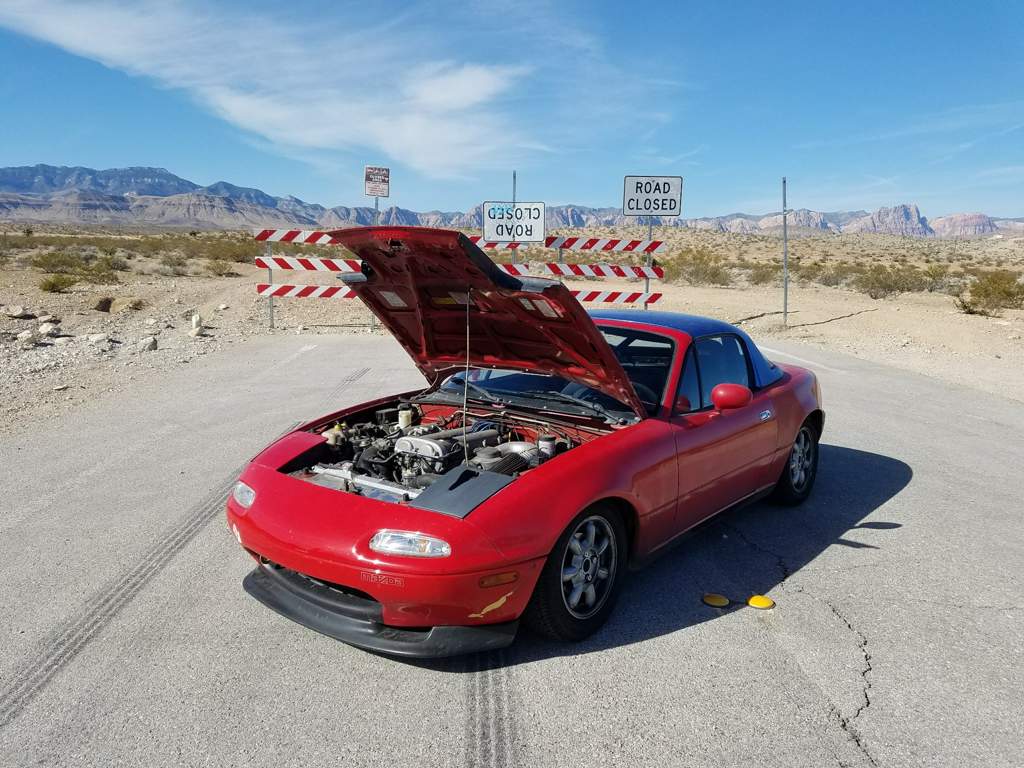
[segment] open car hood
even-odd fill
[[[467,297],[469,306],[469,365],[552,374],[596,389],[633,408],[641,418],[646,412],[626,374],[587,312],[560,282],[538,278],[511,276],[500,270],[474,243],[457,231],[413,227],[368,227],[332,231],[331,236],[363,261],[362,272],[341,277],[399,341],[432,384],[466,367]]]

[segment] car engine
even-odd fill
[[[385,500],[413,499],[452,469],[464,465],[476,471],[515,476],[572,447],[571,437],[539,432],[535,424],[527,429],[510,422],[467,416],[463,426],[461,410],[434,421],[425,421],[419,408],[404,402],[400,406],[377,409],[370,420],[351,424],[338,422],[322,431],[327,443],[317,455],[320,460],[293,473],[320,485]]]

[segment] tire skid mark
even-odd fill
[[[503,650],[473,655],[467,658],[465,666],[467,704],[466,708],[465,761],[468,768],[516,768],[523,765],[518,718],[517,700],[509,651]]]
[[[327,401],[332,401],[339,396],[347,388],[370,372],[371,369],[367,367],[354,370],[344,376],[339,382],[326,396]]]
[[[99,634],[135,596],[151,582],[176,555],[184,549],[223,508],[229,492],[247,463],[237,468],[183,518],[152,545],[135,566],[110,581],[108,585],[88,600],[77,616],[50,633],[33,656],[14,669],[9,680],[0,685],[0,729],[14,720],[33,698]],[[295,422],[281,434],[289,433],[300,422]]]
[[[55,631],[43,643],[38,652],[11,675],[11,680],[0,689],[0,728],[10,722],[120,611],[133,598],[188,544],[222,507],[240,471],[241,466],[180,522],[163,535],[130,570],[115,579],[88,602],[78,616]]]

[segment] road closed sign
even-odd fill
[[[540,242],[545,240],[545,202],[509,202],[493,201],[483,203],[483,240],[491,242]]]
[[[681,215],[682,189],[683,179],[679,176],[625,176],[622,212],[626,216],[677,216]]]
[[[366,196],[373,197],[389,197],[390,169],[386,167],[368,166],[364,166],[364,191]]]

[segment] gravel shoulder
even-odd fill
[[[39,273],[23,269],[0,269],[0,434],[16,431],[42,420],[57,418],[87,401],[102,397],[118,397],[138,382],[156,379],[182,366],[199,364],[210,353],[266,335],[339,333],[384,335],[381,328],[369,329],[369,312],[356,300],[275,300],[275,330],[269,328],[266,300],[255,296],[253,284],[266,278],[264,272],[240,264],[240,277],[173,277],[126,273],[117,286],[79,286],[64,294],[45,294],[35,286]],[[667,285],[655,287],[665,295],[655,308],[707,315],[738,323],[770,347],[773,340],[787,340],[838,351],[1024,402],[1024,311],[1008,310],[997,318],[964,315],[957,312],[950,297],[936,294],[905,294],[877,301],[855,292],[818,286],[791,288],[789,326],[781,326],[781,290],[773,287],[720,288]],[[571,288],[622,288],[622,283],[572,280]],[[287,281],[330,283],[332,277],[291,272]],[[115,299],[111,312],[95,309],[103,298]],[[191,334],[196,314],[203,330]],[[27,330],[33,333],[31,340],[18,341]]]

